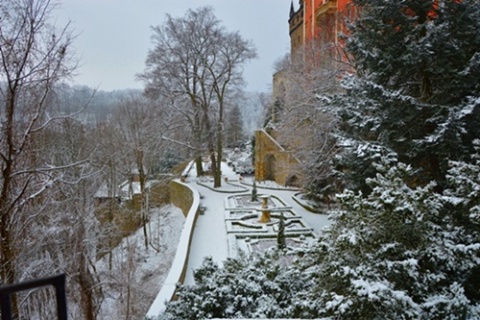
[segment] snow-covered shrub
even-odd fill
[[[340,118],[339,133],[342,137],[361,142],[378,143],[396,152],[400,160],[417,168],[415,179],[418,185],[426,185],[432,180],[436,181],[440,190],[445,187],[445,178],[449,160],[464,161],[471,152],[472,141],[480,136],[480,83],[477,79],[480,75],[480,38],[477,33],[480,26],[480,2],[476,0],[448,1],[352,0],[358,14],[352,22],[345,44],[356,71],[341,79],[346,92],[324,99]],[[358,160],[345,168],[361,177],[361,172],[370,173],[367,167],[357,167]],[[355,156],[355,149],[345,149],[348,156]]]
[[[447,175],[450,189],[445,192],[445,200],[453,206],[466,214],[461,219],[473,227],[480,228],[480,153],[480,140],[478,139],[474,141],[476,152],[472,157],[472,162],[468,163],[463,161],[450,161],[450,168]]]
[[[378,172],[375,178],[367,179],[372,191],[367,197],[349,190],[338,197],[343,208],[331,216],[334,222],[325,235],[310,253],[313,257],[306,261],[318,276],[316,295],[317,303],[325,307],[319,311],[319,316],[330,316],[343,319],[473,319],[480,316],[479,300],[466,295],[467,276],[478,271],[480,243],[472,237],[458,224],[445,205],[444,197],[434,192],[435,184],[431,183],[423,187],[411,188],[406,182],[413,173],[409,166],[400,163],[393,166],[376,165]]]
[[[264,257],[252,256],[238,259],[229,259],[225,261],[223,267],[219,267],[211,258],[207,258],[199,269],[195,271],[194,277],[196,282],[195,286],[184,286],[179,289],[178,294],[179,300],[168,304],[166,311],[159,319],[195,319],[218,318],[313,318],[304,297],[312,283],[310,277],[296,269],[283,266],[272,256]]]

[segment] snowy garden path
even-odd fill
[[[224,218],[224,200],[225,194],[214,191],[199,185],[195,185],[200,194],[203,199],[200,201],[200,205],[206,208],[205,213],[199,216],[197,220],[194,233],[191,244],[185,284],[193,284],[193,270],[198,269],[203,261],[204,257],[211,256],[213,260],[219,263],[225,260],[228,256],[227,237],[226,228]]]

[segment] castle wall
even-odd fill
[[[297,181],[300,175],[299,170],[300,162],[292,153],[285,149],[268,133],[264,130],[255,131],[255,179],[258,181],[272,180],[281,185],[287,185],[292,181]]]
[[[340,31],[344,31],[345,22],[338,18],[342,15],[351,16],[350,9],[351,0],[300,0],[300,6],[297,11],[291,9],[289,23],[290,27],[291,47],[292,54],[300,47],[304,44],[327,33],[336,35]],[[326,30],[325,20],[329,20],[330,30]],[[334,36],[334,41],[338,41],[336,36]],[[297,41],[302,38],[301,42]]]

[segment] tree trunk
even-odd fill
[[[15,253],[13,247],[13,240],[11,236],[10,223],[8,222],[10,219],[10,215],[8,211],[2,208],[2,214],[1,212],[2,219],[0,224],[0,228],[1,260],[0,259],[1,265],[0,267],[1,271],[1,276],[2,284],[13,284],[16,280]],[[11,305],[12,315],[14,319],[18,318],[19,312],[18,305],[18,301],[15,294],[10,296],[11,300]]]
[[[221,168],[223,149],[223,120],[224,116],[223,99],[223,95],[219,95],[219,116],[216,128],[216,134],[217,142],[216,140],[217,154],[217,166],[214,172],[214,186],[221,187],[221,181],[222,175]]]
[[[143,229],[145,249],[148,250],[148,237],[147,228],[146,224],[148,223],[148,212],[146,212],[145,195],[146,190],[145,186],[146,182],[146,177],[143,166],[144,160],[144,154],[142,150],[136,149],[137,167],[139,174],[140,191],[141,211],[141,221]]]
[[[221,129],[217,129],[217,160],[217,164],[215,168],[213,173],[214,175],[214,186],[216,187],[220,187],[221,185],[221,180],[222,176],[221,165],[222,160],[223,146],[222,142],[223,138],[222,129],[220,128]],[[219,127],[223,126],[220,122]]]
[[[200,176],[204,174],[203,171],[203,163],[202,158],[201,156],[197,156],[195,159],[196,171],[198,176]]]
[[[207,132],[207,139],[208,151],[210,156],[211,164],[211,169],[214,176],[214,188],[218,188],[221,187],[221,173],[220,164],[218,160],[219,155],[215,155],[216,152],[214,138],[212,134],[212,126],[209,119],[208,114],[208,109],[204,111],[205,128]]]
[[[196,167],[197,176],[203,176],[204,174],[202,158],[202,130],[199,112],[198,111],[198,104],[196,100],[192,97],[192,108],[194,113],[193,126],[194,144],[195,161]]]
[[[222,187],[221,186],[221,179],[218,179],[217,181],[217,174],[218,170],[217,166],[219,165],[215,155],[215,152],[212,151],[210,154],[210,157],[212,165],[212,170],[214,178],[214,188]]]
[[[12,199],[14,181],[12,181],[12,177],[14,168],[14,158],[16,151],[14,137],[14,121],[15,99],[15,93],[9,93],[6,105],[5,138],[4,136],[6,149],[2,172],[3,176],[3,181],[1,193],[0,204],[1,215],[0,226],[1,263],[0,270],[1,270],[2,284],[13,284],[16,279],[16,271],[14,245],[12,235],[13,222],[12,211],[16,203]],[[12,314],[15,319],[19,314],[18,303],[16,295],[12,295],[11,300]]]
[[[92,293],[92,286],[93,282],[94,282],[86,264],[85,258],[83,252],[80,256],[79,266],[79,281],[78,281],[80,288],[81,300],[81,304],[83,311],[84,316],[86,320],[95,320],[95,311]]]

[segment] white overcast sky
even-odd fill
[[[151,43],[151,27],[163,24],[167,13],[175,17],[182,17],[188,9],[208,5],[213,7],[215,15],[219,18],[229,31],[239,31],[243,38],[253,41],[259,57],[245,65],[244,76],[248,91],[270,92],[274,62],[289,51],[288,20],[291,0],[118,0],[60,0],[60,7],[55,12],[57,16],[57,25],[61,26],[71,20],[71,30],[78,35],[74,42],[74,49],[80,65],[73,83],[95,87],[107,91],[131,88],[142,88],[142,84],[135,80],[135,74],[143,71],[148,50],[153,47]]]

